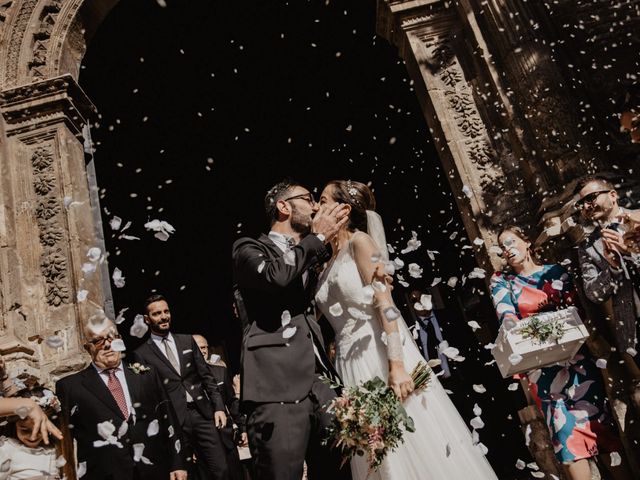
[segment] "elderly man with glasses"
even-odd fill
[[[578,182],[575,192],[578,198],[575,205],[584,219],[592,223],[595,230],[579,245],[579,259],[585,295],[591,302],[603,306],[614,347],[621,356],[632,378],[629,393],[637,409],[640,409],[640,359],[637,355],[638,345],[638,318],[640,314],[640,261],[638,261],[638,227],[640,223],[640,211],[624,209],[618,205],[618,195],[613,184],[606,180],[598,177],[586,177]]]
[[[91,364],[84,370],[59,380],[56,385],[56,392],[61,404],[64,424],[69,426],[70,433],[77,442],[78,477],[96,480],[121,479],[154,480],[186,480],[187,474],[180,451],[181,433],[173,410],[156,372],[148,366],[137,364],[124,365],[122,361],[123,344],[113,322],[107,321],[97,328],[89,326],[85,333],[85,348],[91,357]]]

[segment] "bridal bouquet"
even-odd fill
[[[336,416],[329,429],[325,444],[331,443],[333,447],[340,447],[343,457],[342,465],[356,455],[367,455],[370,470],[377,470],[387,453],[394,450],[403,442],[404,431],[415,432],[413,420],[407,413],[402,403],[390,387],[380,377],[375,377],[359,386],[344,388],[342,396],[334,399],[328,406],[328,411]],[[415,388],[414,392],[426,388],[431,376],[431,371],[425,363],[420,363],[412,372]]]

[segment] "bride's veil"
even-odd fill
[[[386,241],[386,237],[382,220],[379,214],[372,210],[367,210],[367,233],[371,236],[379,250],[380,255],[383,262],[386,263],[389,261],[389,255]],[[413,336],[406,323],[402,315],[397,320],[400,331],[404,339],[403,343],[408,339],[415,344]]]
[[[389,261],[389,256],[387,248],[386,237],[382,220],[379,214],[372,210],[366,210],[367,220],[367,233],[371,236],[379,250],[382,259],[385,263]]]

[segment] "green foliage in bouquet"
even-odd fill
[[[545,322],[540,320],[537,316],[527,318],[528,323],[520,330],[524,338],[532,338],[541,343],[545,342],[550,339],[560,340],[564,334],[564,327],[562,321],[556,320]]]
[[[371,470],[378,469],[387,453],[394,450],[404,441],[403,436],[405,431],[411,432],[415,431],[413,419],[408,415],[402,403],[390,387],[380,377],[376,377],[358,386],[345,388],[341,397],[335,398],[328,407],[328,411],[334,414],[335,418],[327,433],[325,444],[331,443],[332,447],[341,449],[344,464],[356,455],[367,455],[368,463]],[[420,363],[412,373],[416,391],[426,388],[431,376],[431,371],[424,363]]]

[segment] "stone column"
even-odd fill
[[[456,199],[469,239],[484,239],[484,246],[476,249],[477,260],[489,275],[500,265],[500,259],[489,255],[489,248],[496,240],[497,229],[502,225],[531,218],[532,204],[539,186],[544,186],[544,178],[528,168],[519,140],[508,123],[509,109],[484,63],[475,42],[466,37],[466,27],[458,15],[458,11],[446,2],[429,0],[403,1],[378,0],[378,32],[397,47],[414,82],[414,87]]]
[[[0,352],[10,364],[12,374],[25,377],[34,376],[45,382],[54,381],[65,372],[76,371],[86,364],[88,356],[83,353],[82,327],[91,317],[95,319],[104,317],[103,307],[111,299],[108,285],[103,283],[104,246],[98,236],[87,177],[82,131],[95,109],[70,74],[0,92],[0,111],[2,115],[0,161],[0,310],[2,317],[0,336]]]

